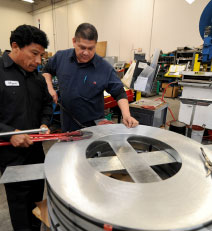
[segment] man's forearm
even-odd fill
[[[43,75],[45,79],[49,90],[52,90],[53,88],[52,79],[52,75],[48,73],[44,73],[41,75]]]
[[[48,90],[53,99],[53,100],[56,104],[58,100],[58,97],[56,91],[54,89],[52,82],[52,75],[48,73],[43,73],[43,75],[45,79],[47,84]]]
[[[127,117],[130,116],[129,105],[128,100],[123,98],[123,99],[118,100],[118,102],[117,103],[121,111],[123,117]]]
[[[117,100],[119,101],[117,102],[120,109],[122,113],[123,121],[124,125],[129,128],[132,128],[137,126],[138,125],[138,121],[135,118],[131,117],[130,111],[129,108],[129,104],[127,99],[119,99],[121,100]]]

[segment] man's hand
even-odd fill
[[[128,128],[132,128],[137,126],[139,123],[136,119],[130,116],[126,116],[128,117],[123,117],[123,121],[124,125]]]
[[[52,88],[53,89],[48,88],[49,93],[52,97],[55,104],[56,103],[57,105],[58,100],[58,96],[56,91]]]
[[[135,118],[131,117],[130,113],[129,108],[128,100],[126,99],[119,99],[121,100],[117,100],[119,101],[117,102],[120,109],[122,113],[123,121],[124,125],[128,128],[132,128],[137,126],[139,124],[137,120]]]
[[[11,136],[10,140],[11,144],[15,147],[28,147],[33,144],[32,140],[30,139],[29,135],[25,134],[21,134],[19,135],[15,135]],[[19,130],[14,130],[17,131]]]
[[[39,127],[41,128],[47,128],[49,130],[44,133],[46,134],[50,134],[50,130],[47,125],[44,124]]]

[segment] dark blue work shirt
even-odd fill
[[[94,58],[89,63],[78,63],[76,58],[75,49],[66,49],[68,50],[59,51],[51,58],[50,58],[43,71],[43,73],[49,73],[53,76],[57,76],[59,83],[61,102],[65,109],[70,112],[82,124],[87,122],[96,120],[104,117],[104,89],[116,99],[123,91],[123,85],[113,68],[110,64],[99,56],[95,54]],[[75,130],[80,128],[73,120],[70,115],[64,111],[62,113],[62,127],[63,131],[68,131]],[[122,94],[122,98],[126,98],[126,96]]]

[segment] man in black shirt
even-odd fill
[[[10,43],[12,49],[11,52],[5,52],[0,60],[0,132],[5,132],[32,129],[43,127],[48,127],[52,113],[52,102],[51,97],[48,92],[45,80],[37,71],[37,66],[41,64],[41,58],[48,45],[48,40],[44,32],[35,27],[27,25],[21,25],[11,32]],[[35,206],[35,202],[41,201],[43,196],[44,182],[43,180],[17,183],[5,184],[6,191],[12,225],[15,231],[25,231],[40,230],[40,221],[32,215],[32,210]],[[7,166],[42,163],[44,160],[44,154],[41,142],[33,143],[27,134],[15,135],[6,138],[13,145],[6,147],[0,147],[0,170],[3,173]]]

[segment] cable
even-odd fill
[[[54,20],[54,0],[51,0],[52,8],[52,16],[53,30],[54,45],[54,51],[56,54],[56,39],[55,26],[55,22],[56,16]]]
[[[58,102],[58,104],[62,110],[68,114],[76,123],[76,124],[82,128],[86,128],[86,126],[79,122],[70,111],[67,110],[62,104]]]
[[[70,44],[69,37],[70,37],[69,34],[69,16],[68,18],[69,14],[68,4],[68,0],[66,0],[67,14],[67,27],[68,37],[67,35],[68,39],[68,49],[70,46],[69,42]]]
[[[152,42],[152,37],[153,27],[154,15],[155,1],[156,0],[153,1],[153,5],[152,18],[151,27],[150,40],[149,53],[149,59],[150,57],[151,48]]]
[[[161,100],[162,102],[167,103],[164,99],[164,94],[165,96],[166,91],[169,86],[170,85],[174,83],[179,83],[176,81],[169,83],[165,88],[164,90],[161,98],[157,98],[154,100],[158,101],[156,100]],[[175,122],[176,120],[171,109],[170,108],[169,106],[168,109],[173,119],[172,122],[174,120]],[[168,123],[172,121],[169,121],[166,123],[169,127]]]

